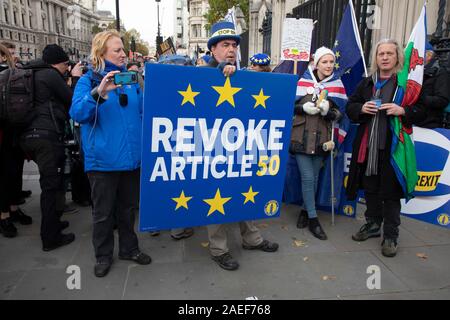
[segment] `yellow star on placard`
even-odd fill
[[[242,88],[232,87],[230,82],[230,78],[228,76],[224,85],[225,86],[219,87],[221,86],[213,86],[212,88],[220,94],[220,96],[216,106],[217,107],[223,103],[223,102],[227,101],[234,107],[235,107],[234,98],[233,96],[241,90],[242,90]]]
[[[188,202],[194,197],[186,197],[184,193],[184,191],[182,191],[180,197],[176,198],[173,198],[171,199],[177,203],[175,210],[177,210],[182,207],[188,209]]]
[[[194,106],[195,106],[195,102],[194,98],[201,93],[199,92],[193,92],[191,86],[191,84],[189,84],[187,89],[185,90],[187,91],[178,91],[179,94],[183,96],[182,106],[187,103],[189,102]]]
[[[336,63],[335,65],[335,69],[338,70],[340,67],[339,63]]]
[[[220,193],[220,189],[217,189],[217,191],[214,198],[212,199],[204,199],[203,201],[210,205],[210,209],[207,216],[209,217],[210,215],[216,211],[218,211],[223,215],[225,215],[224,209],[223,205],[232,199],[231,197],[227,198],[222,198]]]
[[[247,202],[249,202],[250,201],[254,203],[255,203],[255,196],[259,194],[259,192],[254,192],[252,188],[252,186],[250,186],[250,188],[248,192],[246,193],[242,193],[242,194],[245,198],[244,206]]]
[[[338,50],[335,55],[336,55],[336,58],[340,58],[341,56],[340,52]]]
[[[270,98],[270,96],[265,96],[262,88],[259,94],[260,95],[252,95],[252,96],[256,101],[254,108],[256,108],[260,105],[266,109],[266,103],[265,105],[266,100]]]

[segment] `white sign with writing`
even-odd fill
[[[309,61],[311,53],[310,52],[312,36],[312,32],[314,27],[312,19],[305,19],[285,18],[283,26],[283,30],[281,60]]]

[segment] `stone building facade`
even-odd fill
[[[188,51],[190,56],[196,56],[197,51],[200,56],[205,52],[208,51],[207,44],[208,39],[210,34],[205,28],[207,21],[204,15],[208,12],[209,8],[209,4],[207,0],[188,0],[188,10],[189,14],[188,23]]]
[[[97,9],[96,0],[0,0],[0,39],[6,41],[13,42],[16,46],[16,54],[24,61],[29,61],[40,57],[43,49],[48,44],[56,43],[65,49],[73,60],[85,59],[89,55],[92,37],[92,27],[99,24],[99,16],[95,13]]]

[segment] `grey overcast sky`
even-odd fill
[[[148,42],[150,46],[155,46],[157,30],[157,6],[155,0],[119,0],[120,8],[120,17],[126,29],[128,30],[133,28],[140,32],[142,39]],[[175,0],[161,0],[160,5],[160,15],[161,33],[164,38],[173,35],[174,27]],[[97,0],[98,10],[109,10],[114,16],[116,15],[115,0]]]

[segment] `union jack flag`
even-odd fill
[[[328,90],[328,99],[332,100],[338,107],[344,118],[340,122],[338,127],[335,128],[335,135],[338,140],[338,147],[342,144],[347,134],[350,122],[345,112],[345,109],[348,99],[345,88],[341,80],[334,75],[334,74],[327,78],[319,82],[314,75],[314,74],[310,66],[299,81],[297,87],[297,100],[298,100],[309,94],[316,94],[318,97],[323,90]]]

